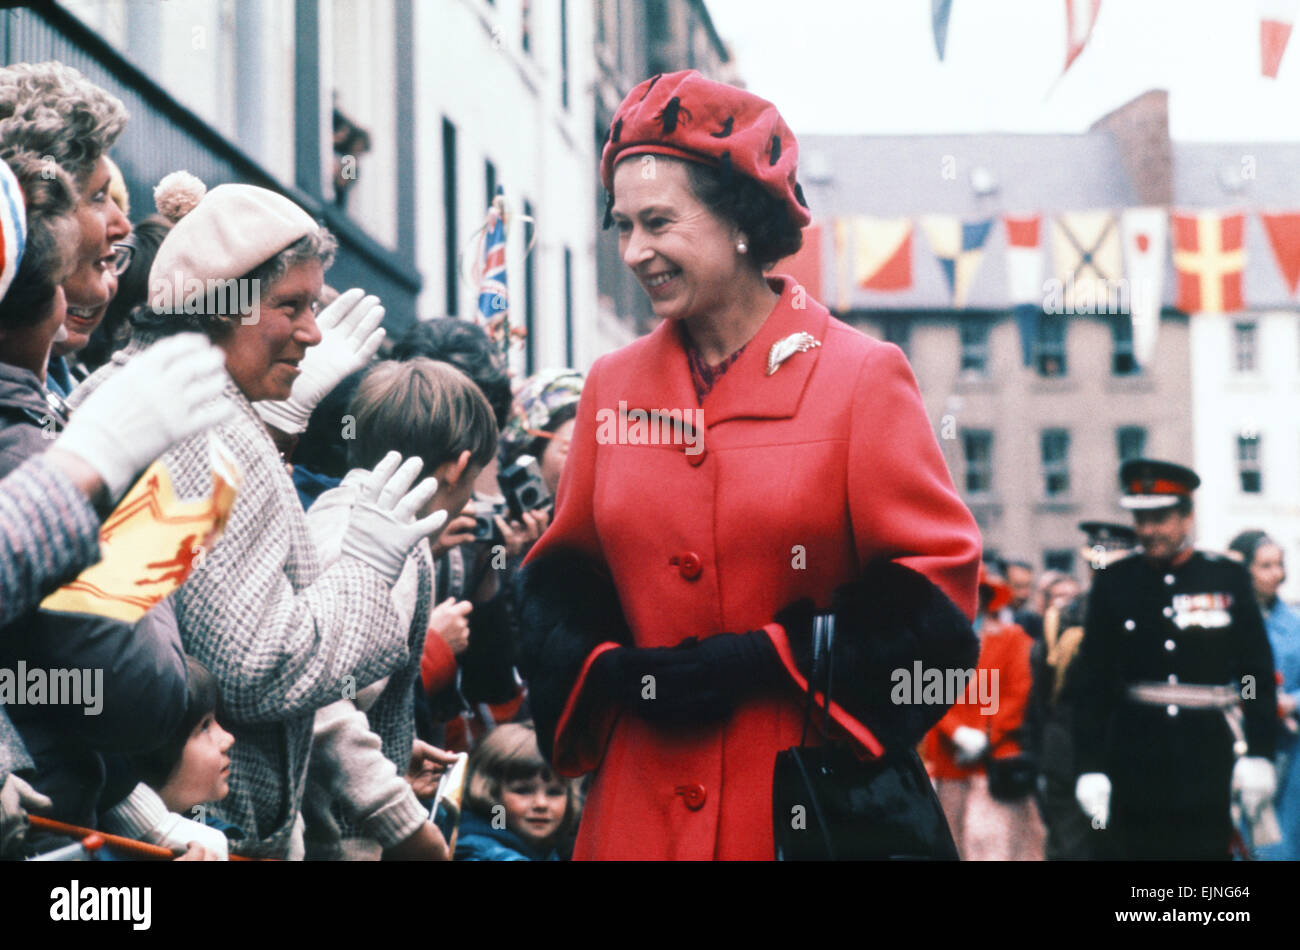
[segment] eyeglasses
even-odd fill
[[[129,267],[133,259],[135,249],[133,245],[125,243],[113,244],[114,253],[112,265],[113,273],[117,276],[121,276]]]

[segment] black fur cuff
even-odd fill
[[[867,565],[858,580],[838,588],[833,599],[836,628],[831,698],[875,734],[887,748],[912,746],[944,716],[948,706],[892,702],[895,670],[905,669],[910,676],[918,659],[924,669],[976,668],[980,643],[964,613],[942,591],[921,574],[897,563],[881,560]],[[811,606],[798,601],[776,618],[784,625],[798,669],[807,677],[812,669]]]
[[[575,550],[555,549],[530,562],[519,571],[516,581],[520,616],[519,670],[529,686],[529,701],[542,754],[551,761],[556,726],[588,654],[602,642],[614,641],[629,647],[633,641],[614,585],[605,567],[586,554]]]

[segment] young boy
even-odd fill
[[[446,858],[446,845],[403,773],[414,775],[453,760],[428,745],[415,745],[413,691],[423,652],[424,637],[412,638],[408,665],[392,676],[375,684],[357,683],[357,693],[317,712],[304,812],[306,856],[317,858]],[[479,389],[464,374],[447,364],[419,358],[404,362],[379,362],[364,376],[348,409],[356,437],[349,442],[348,459],[353,468],[373,467],[392,451],[421,460],[423,477],[436,477],[439,488],[420,516],[439,510],[458,513],[467,505],[477,475],[496,455],[498,432],[492,409]],[[356,490],[352,474],[337,487],[321,495],[308,513],[308,523],[324,566],[335,561]],[[413,627],[427,630],[431,594],[427,579],[432,574],[429,538],[413,551],[391,597],[404,618],[424,614],[426,622]]]

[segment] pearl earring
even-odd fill
[[[747,253],[747,244],[743,241],[739,241],[736,245],[736,249],[738,253],[743,254]]]

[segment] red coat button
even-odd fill
[[[698,445],[692,446],[688,445],[683,447],[687,460],[691,466],[698,467],[704,462],[707,455],[707,449],[702,445]]]
[[[698,811],[705,805],[707,794],[705,787],[697,782],[692,784],[679,786],[675,790],[676,794],[681,795],[687,808],[693,811]]]
[[[702,572],[702,561],[698,554],[691,552],[687,552],[672,560],[678,565],[680,574],[685,580],[696,580]]]

